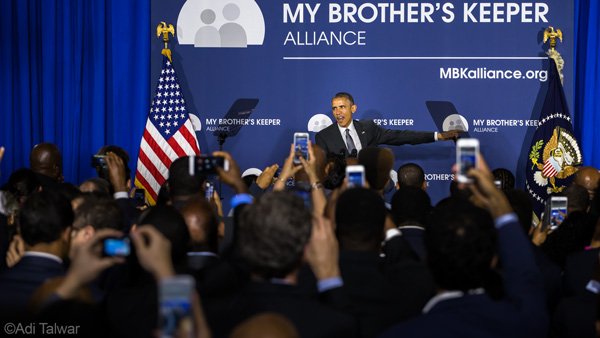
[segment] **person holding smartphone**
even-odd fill
[[[316,134],[315,141],[326,153],[341,153],[348,157],[356,157],[358,153],[363,147],[372,146],[377,146],[381,144],[392,145],[398,145],[409,144],[413,145],[438,141],[457,140],[459,131],[454,130],[443,133],[406,130],[393,130],[381,128],[375,124],[373,120],[354,120],[353,115],[357,109],[352,95],[343,91],[334,95],[332,102],[332,110],[333,116],[336,122]]]

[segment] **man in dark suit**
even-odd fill
[[[434,284],[430,273],[426,266],[420,262],[408,243],[398,231],[384,233],[384,227],[387,211],[382,198],[374,191],[362,188],[347,189],[339,198],[336,207],[336,234],[340,247],[340,269],[344,284],[359,323],[360,337],[374,337],[391,325],[402,320],[418,315],[425,304],[434,295]],[[385,257],[380,256],[384,239],[385,243],[383,250]]]
[[[471,169],[468,174],[475,182],[470,187],[486,211],[463,200],[449,199],[438,205],[435,209],[424,237],[428,264],[433,274],[438,291],[423,309],[423,315],[393,326],[380,337],[548,337],[548,317],[545,307],[542,278],[536,266],[528,241],[524,235],[506,197],[493,183],[493,177],[482,158],[481,169]],[[501,300],[494,300],[489,296],[488,287],[492,281],[492,269],[497,260],[496,253],[502,263],[505,297]]]
[[[296,327],[302,337],[352,337],[356,335],[355,321],[348,315],[324,305],[317,300],[303,295],[297,287],[297,277],[302,261],[306,258],[312,266],[318,281],[322,298],[333,299],[341,298],[331,294],[341,288],[343,283],[339,275],[337,244],[330,224],[320,218],[314,220],[301,198],[287,191],[265,193],[241,212],[239,227],[239,245],[244,259],[251,274],[251,282],[245,285],[239,294],[223,299],[203,301],[213,334],[218,337],[227,336],[230,330],[238,324],[254,315],[264,312],[275,312],[288,318]],[[312,264],[315,262],[326,262],[326,264]],[[327,239],[326,243],[322,242],[323,237]]]
[[[315,139],[316,143],[327,153],[345,153],[346,157],[351,156],[355,157],[363,147],[372,146],[378,146],[379,144],[394,145],[430,143],[436,141],[455,140],[458,136],[458,131],[453,130],[443,133],[406,130],[394,130],[384,129],[378,126],[371,120],[353,120],[352,116],[356,111],[357,107],[354,103],[353,97],[349,93],[341,92],[336,94],[332,100],[332,109],[333,115],[337,123],[333,124],[317,133]]]
[[[0,313],[10,316],[24,316],[27,308],[29,299],[35,290],[48,279],[63,275],[65,271],[63,261],[67,256],[69,250],[71,226],[74,218],[70,203],[66,198],[54,192],[44,190],[29,197],[24,204],[21,216],[20,233],[25,243],[25,253],[16,265],[3,271],[0,276]]]

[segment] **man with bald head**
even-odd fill
[[[598,185],[600,178],[600,172],[595,168],[590,166],[586,166],[579,169],[575,174],[573,183],[582,186],[587,189],[589,194],[590,200],[594,198],[594,191]]]
[[[42,143],[35,146],[32,150],[30,156],[30,167],[32,171],[36,173],[41,184],[43,190],[55,190],[64,178],[62,170],[63,169],[61,152],[55,144],[51,143]]]

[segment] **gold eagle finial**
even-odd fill
[[[174,36],[175,32],[174,28],[172,24],[167,25],[165,22],[160,22],[162,23],[158,25],[157,30],[157,37],[159,38],[161,33],[163,34],[163,38],[162,39],[164,43],[164,48],[161,53],[169,58],[169,62],[170,60],[172,63],[171,56],[171,52],[168,48],[169,37],[169,33]]]
[[[548,26],[550,27],[544,31],[543,41],[545,44],[549,38],[550,40],[550,46],[552,50],[556,47],[556,38],[558,37],[562,43],[562,33],[560,29],[557,29],[556,32],[552,26]]]

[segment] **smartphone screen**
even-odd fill
[[[363,178],[363,172],[357,171],[355,172],[348,172],[348,188],[361,187],[364,185]]]
[[[108,238],[104,240],[103,245],[103,256],[115,256],[124,257],[129,256],[131,251],[130,246],[130,242],[129,238]]]
[[[466,176],[466,175],[470,169],[475,167],[477,150],[476,147],[465,146],[461,148],[459,171],[459,176]]]
[[[145,189],[136,188],[134,195],[134,199],[139,200],[143,202],[145,201]]]
[[[557,228],[563,221],[564,217],[567,213],[567,198],[552,198],[550,204],[551,202],[550,213],[550,225],[552,230]]]
[[[106,160],[107,155],[98,155],[94,154],[91,158],[91,166],[94,168],[105,168],[107,167]]]
[[[194,158],[193,166],[190,170],[190,175],[194,175],[195,173],[209,175],[213,174],[217,174],[217,169],[218,167],[222,168],[227,171],[228,169],[228,163],[224,157],[216,156],[196,156],[190,158]]]
[[[205,196],[207,200],[212,200],[214,195],[214,182],[212,181],[206,181],[205,184]]]
[[[296,165],[300,165],[301,163],[298,157],[302,157],[306,160],[308,160],[308,134],[301,133],[303,134],[295,134],[294,139],[294,145],[295,151],[294,164]]]
[[[190,276],[182,275],[169,278],[161,279],[159,283],[159,323],[160,337],[166,338],[169,337],[194,337],[194,327],[193,323],[191,298],[194,287],[194,279]]]

